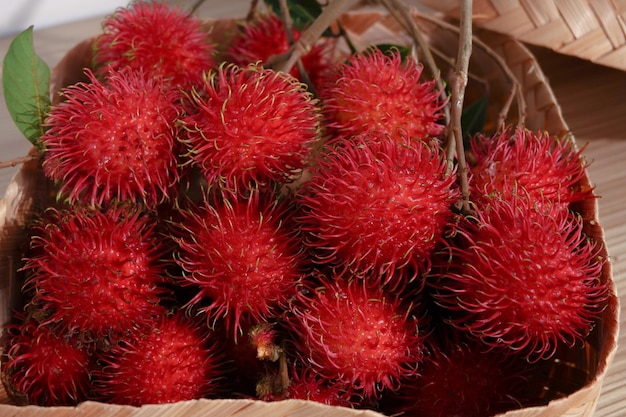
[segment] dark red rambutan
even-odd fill
[[[139,201],[152,206],[166,198],[172,197],[179,181],[178,160],[180,146],[177,141],[178,129],[176,124],[179,114],[178,100],[182,97],[175,91],[167,88],[152,78],[144,78],[128,70],[109,74],[106,83],[98,81],[92,73],[87,70],[90,82],[72,85],[63,91],[65,100],[51,109],[45,123],[47,130],[41,138],[41,143],[45,148],[43,168],[46,175],[60,184],[60,195],[71,200],[81,201],[96,205],[105,205],[114,200],[128,200]]]
[[[219,319],[224,319],[227,327],[238,333],[242,330],[242,325],[261,321],[269,317],[296,292],[296,286],[306,272],[306,261],[299,236],[291,224],[291,205],[283,200],[279,201],[272,194],[255,191],[248,198],[227,196],[206,199],[205,203],[183,213],[181,222],[175,225],[174,238],[179,245],[177,260],[183,271],[182,285],[194,288],[196,292],[188,304],[206,312],[208,321],[214,323]]]
[[[254,19],[242,22],[239,26],[239,31],[232,39],[227,51],[227,59],[237,65],[242,66],[258,62],[266,63],[272,57],[286,53],[291,47],[283,21],[276,15],[272,13],[258,15]],[[332,66],[330,50],[333,41],[321,37],[301,58],[302,64],[313,86],[319,86],[322,81]],[[295,65],[290,71],[291,75],[302,81],[306,80]],[[293,28],[291,33],[294,43],[301,38],[301,31]]]
[[[104,76],[111,70],[120,70],[128,66],[134,71],[139,71],[149,78],[160,78],[171,86],[189,89],[201,83],[203,72],[216,66],[213,56],[216,47],[210,42],[208,32],[203,29],[201,21],[185,11],[164,1],[141,1],[132,1],[128,7],[118,9],[103,21],[103,33],[97,38],[95,48],[95,60],[98,74]]]
[[[90,373],[92,369],[93,362],[87,349],[71,336],[57,333],[50,327],[43,324],[34,318],[26,318],[20,315],[14,323],[4,326],[2,340],[2,381],[10,397],[17,403],[22,405],[55,406],[74,405],[87,399],[90,393],[91,385]]]
[[[609,287],[600,281],[600,275],[605,259],[600,258],[595,243],[587,238],[583,231],[581,218],[558,208],[549,211],[538,207],[528,198],[512,197],[508,200],[493,198],[486,205],[476,210],[475,216],[466,218],[459,223],[455,239],[450,244],[450,251],[444,257],[447,263],[431,282],[436,290],[434,296],[438,303],[450,312],[450,321],[457,328],[468,332],[482,340],[488,346],[508,348],[532,360],[551,357],[561,344],[572,345],[587,335],[606,303]]]
[[[33,302],[49,315],[45,321],[70,332],[79,332],[87,340],[108,337],[115,338],[143,324],[154,316],[162,313],[163,307],[159,304],[169,293],[162,285],[166,280],[161,257],[165,255],[160,239],[154,232],[155,222],[152,217],[131,206],[115,206],[103,212],[90,208],[75,206],[65,209],[48,209],[34,228],[31,244],[33,255],[25,259],[25,270],[29,273],[26,288],[33,290]]]
[[[198,166],[208,182],[230,190],[238,190],[270,185],[276,182],[288,182],[298,177],[305,166],[312,147],[319,137],[320,114],[316,102],[301,83],[291,76],[254,65],[243,67],[228,65],[208,73],[201,88],[191,94],[191,114],[183,118],[186,129],[186,141],[193,164]]]
[[[225,368],[220,343],[209,331],[204,323],[179,312],[158,317],[151,326],[131,333],[108,351],[104,352],[99,355],[102,366],[94,372],[94,392],[96,397],[106,402],[138,406],[145,404],[170,403],[207,397],[217,395],[221,390],[220,379]]]
[[[439,149],[416,140],[394,141],[381,133],[357,136],[337,149],[330,149],[319,158],[313,172],[311,180],[305,183],[298,197],[302,213],[297,219],[303,231],[306,245],[313,250],[315,262],[358,271],[372,271],[374,276],[387,275],[386,282],[390,279],[400,269],[410,272],[409,279],[428,270],[432,252],[440,242],[443,231],[452,215],[451,206],[458,198],[454,173],[446,173],[446,163]]]
[[[519,127],[514,130],[507,129],[490,137],[479,135],[472,138],[470,144],[475,163],[470,168],[470,183],[472,195],[478,204],[495,195],[504,198],[513,194],[527,194],[529,198],[539,204],[547,203],[552,206],[556,205],[567,208],[570,203],[592,197],[592,188],[581,189],[578,185],[580,179],[584,176],[586,165],[582,157],[581,150],[576,150],[574,143],[570,138],[550,135],[546,132],[534,131]]]
[[[292,363],[289,367],[289,384],[283,392],[265,392],[261,389],[258,393],[260,399],[264,401],[278,401],[288,399],[295,399],[312,401],[327,405],[353,408],[359,405],[359,397],[354,395],[350,388],[345,386],[345,384],[336,384],[332,381],[320,377],[314,369],[306,366],[301,366]],[[267,379],[261,380],[261,384],[270,383],[281,375],[270,375]]]
[[[415,375],[422,356],[423,343],[419,328],[422,319],[416,317],[414,307],[406,304],[402,298],[379,287],[367,286],[363,279],[343,280],[348,277],[319,275],[319,284],[311,284],[299,294],[291,309],[291,313],[288,317],[287,327],[292,334],[297,357],[304,363],[309,363],[317,375],[361,396],[367,400],[378,397],[383,391],[397,390],[400,379]]]
[[[528,382],[529,368],[527,362],[518,357],[499,350],[486,351],[480,343],[463,343],[432,346],[425,355],[418,376],[405,380],[399,391],[386,400],[390,404],[389,409],[385,411],[392,415],[398,414],[425,417],[448,417],[452,416],[475,417],[486,417],[522,407],[526,400],[526,386]]]
[[[429,141],[442,133],[445,127],[442,123],[444,102],[441,100],[434,81],[421,81],[423,67],[412,59],[402,59],[398,52],[387,54],[375,47],[370,50],[354,54],[344,63],[338,66],[335,73],[331,74],[322,89],[322,107],[333,136],[330,140],[344,139],[373,130],[379,130],[388,134],[395,138],[407,136],[418,140]]]

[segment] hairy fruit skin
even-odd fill
[[[199,168],[209,184],[231,191],[247,190],[258,187],[269,188],[275,183],[289,182],[298,177],[307,163],[308,157],[319,136],[320,113],[315,101],[305,87],[292,76],[252,64],[243,68],[234,65],[220,66],[218,70],[208,73],[200,90],[192,92],[190,99],[191,113],[183,118],[186,142],[192,163]]]
[[[407,415],[414,415],[422,417],[448,417],[452,416],[475,417],[485,417],[519,408],[526,400],[525,389],[530,368],[521,358],[499,350],[484,351],[484,347],[476,343],[454,343],[432,345],[422,362],[418,376],[404,381],[400,391],[392,396],[392,408],[390,415],[401,412]]]
[[[207,198],[203,204],[182,213],[182,218],[174,235],[178,245],[177,261],[183,271],[182,285],[192,287],[196,292],[188,304],[199,307],[213,327],[216,320],[224,318],[227,326],[236,333],[240,332],[244,324],[259,322],[277,312],[296,291],[296,286],[305,274],[305,261],[300,238],[290,221],[290,205],[277,199],[270,193],[253,192],[248,198],[228,196],[223,196],[221,200]]]
[[[104,364],[99,371],[94,373],[94,391],[97,396],[108,402],[138,406],[145,404],[161,404],[203,398],[217,394],[220,390],[219,378],[224,370],[219,345],[203,323],[179,312],[157,318],[153,324],[144,331],[135,331],[107,352],[101,354],[99,358]]]
[[[282,20],[276,14],[265,14],[257,16],[255,20],[243,22],[239,28],[240,32],[233,38],[227,52],[228,60],[239,66],[243,66],[258,62],[266,63],[272,56],[278,56],[287,52],[291,46]],[[328,49],[330,42],[322,39],[311,47],[309,51],[301,57],[302,64],[313,86],[319,86],[332,67]],[[306,80],[295,65],[290,71],[291,75],[303,82]],[[301,36],[301,31],[292,28],[292,36],[295,43]]]
[[[81,202],[99,206],[109,205],[113,200],[140,202],[152,207],[163,200],[173,197],[179,178],[178,168],[180,148],[177,139],[180,94],[151,78],[145,78],[128,70],[109,73],[106,83],[100,81],[87,69],[90,82],[75,84],[63,90],[65,100],[51,109],[45,123],[47,130],[41,138],[41,144],[45,147],[43,168],[46,175],[60,184],[59,194],[73,202]]]
[[[400,140],[406,136],[419,140],[428,141],[442,134],[444,127],[440,122],[443,116],[443,107],[445,103],[441,100],[434,81],[421,81],[422,67],[416,61],[409,59],[403,61],[397,52],[387,55],[377,48],[351,55],[346,62],[340,65],[333,75],[329,76],[322,90],[322,104],[327,123],[334,136],[328,141],[350,140],[350,137],[374,130],[378,130]]]
[[[288,326],[293,335],[297,354],[303,363],[310,363],[312,368],[320,377],[361,395],[367,400],[379,397],[383,391],[397,389],[400,379],[416,374],[421,359],[423,346],[419,332],[420,320],[414,316],[411,308],[406,306],[401,298],[378,287],[372,287],[365,284],[363,279],[344,280],[347,276],[320,276],[318,284],[309,283],[292,306]]]
[[[48,209],[35,227],[31,245],[34,255],[26,258],[25,270],[29,273],[26,287],[34,292],[33,303],[49,314],[47,321],[71,333],[78,332],[86,339],[116,338],[136,327],[140,327],[154,316],[162,313],[161,301],[168,297],[169,291],[162,286],[167,280],[161,258],[164,254],[164,250],[154,232],[155,222],[150,216],[131,206],[113,207],[103,212],[90,208],[77,206],[66,209]]]
[[[133,72],[140,72],[149,78],[160,78],[169,85],[178,88],[189,89],[200,84],[202,79],[202,73],[216,66],[213,56],[215,48],[210,42],[207,31],[203,30],[201,21],[182,10],[160,1],[142,1],[134,1],[126,8],[121,8],[103,21],[103,33],[96,39],[96,62],[99,76],[105,76],[111,70],[118,71],[128,66]]]
[[[320,264],[349,269],[356,272],[370,272],[376,276],[388,275],[384,282],[396,280],[398,269],[408,272],[408,280],[429,270],[432,252],[441,241],[441,236],[452,215],[451,206],[458,198],[454,174],[446,174],[446,165],[439,149],[418,141],[399,142],[381,134],[360,135],[340,147],[328,150],[318,160],[310,181],[305,184],[297,198],[303,213],[297,218],[305,235],[305,243],[313,252],[313,260]],[[392,282],[394,286],[405,284],[400,282]]]
[[[42,406],[59,406],[74,405],[89,398],[91,387],[90,372],[92,368],[92,361],[87,350],[66,335],[57,333],[53,328],[46,326],[34,319],[27,319],[20,315],[18,322],[5,326],[2,341],[3,348],[2,363],[3,382],[13,400],[19,403]]]
[[[480,135],[471,139],[470,143],[472,155],[475,161],[470,170],[470,180],[471,192],[479,205],[493,196],[507,199],[510,195],[524,194],[539,204],[543,201],[551,205],[557,205],[567,209],[571,203],[593,197],[591,189],[579,189],[577,185],[585,173],[585,164],[581,156],[581,151],[575,149],[572,141],[566,137],[562,138],[550,135],[546,132],[537,132],[519,127],[514,130],[505,130],[489,138]]]
[[[433,283],[436,301],[451,313],[450,321],[456,327],[477,337],[488,346],[506,347],[531,360],[551,357],[561,344],[573,345],[590,331],[595,320],[606,304],[608,286],[599,280],[604,259],[599,258],[593,242],[587,240],[583,232],[581,219],[570,213],[556,208],[548,212],[527,199],[518,197],[507,200],[494,198],[489,204],[476,211],[475,217],[463,219],[458,226],[456,240],[450,243],[449,253],[443,255],[448,261]]]

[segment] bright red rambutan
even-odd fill
[[[208,32],[203,29],[201,21],[179,8],[163,1],[141,1],[132,1],[127,8],[120,8],[103,21],[103,33],[97,38],[95,48],[95,60],[98,74],[104,76],[112,69],[118,71],[128,66],[134,71],[139,71],[149,78],[160,78],[170,85],[188,90],[201,83],[203,73],[216,66],[213,56],[215,49],[214,45],[210,42]]]
[[[227,196],[205,200],[204,204],[182,213],[182,220],[175,226],[174,237],[179,246],[177,260],[183,271],[182,285],[192,287],[196,292],[187,305],[200,307],[200,311],[206,312],[208,321],[214,323],[219,319],[225,319],[226,326],[240,334],[244,324],[268,318],[296,292],[296,286],[305,273],[305,259],[299,235],[291,225],[290,214],[291,206],[286,202],[277,200],[272,193],[253,192],[248,198]]]
[[[290,43],[284,23],[276,14],[261,14],[249,21],[242,22],[239,26],[239,31],[231,40],[231,44],[227,51],[228,60],[240,66],[246,65],[258,62],[266,63],[272,57],[286,53],[290,48]],[[301,57],[302,64],[313,86],[318,86],[332,67],[329,48],[331,44],[329,39],[322,38],[313,45],[308,52]],[[294,66],[289,73],[301,81],[305,81],[298,68]],[[301,31],[293,27],[292,32],[293,42],[299,41],[301,35]]]
[[[2,367],[3,383],[12,399],[19,404],[45,406],[53,406],[74,405],[88,398],[91,387],[90,373],[93,363],[87,350],[68,335],[58,334],[51,328],[41,323],[34,318],[24,318],[21,314],[16,322],[5,326],[2,341]]]
[[[395,138],[407,136],[418,140],[429,141],[442,133],[445,126],[440,122],[443,116],[443,107],[445,103],[441,100],[434,81],[421,81],[422,66],[412,59],[402,60],[398,52],[386,54],[376,47],[366,51],[352,55],[347,61],[337,67],[336,73],[331,74],[322,89],[321,104],[327,120],[327,125],[333,134],[329,141],[344,139],[373,130],[379,130],[388,134]]]
[[[557,205],[567,208],[570,203],[592,197],[592,189],[581,189],[577,184],[584,175],[586,166],[581,155],[582,150],[576,150],[573,142],[567,137],[557,137],[544,132],[535,132],[518,126],[514,131],[504,130],[490,138],[480,135],[473,137],[470,142],[472,155],[476,160],[470,170],[470,184],[473,198],[479,203],[496,195],[506,199],[510,194],[527,194],[529,198],[540,204],[547,201],[551,205]]]
[[[475,417],[485,417],[519,408],[525,403],[527,394],[525,390],[528,383],[529,367],[527,362],[518,357],[499,350],[485,351],[484,347],[478,343],[466,342],[457,344],[447,343],[445,345],[437,344],[426,353],[417,376],[403,381],[402,388],[387,400],[391,408],[386,411],[391,415],[398,414],[425,417],[448,417],[452,416]]]
[[[432,252],[440,242],[443,231],[452,216],[451,206],[458,198],[454,173],[446,173],[446,164],[439,148],[416,140],[395,141],[382,134],[370,134],[356,137],[344,146],[327,150],[316,163],[312,176],[297,195],[302,213],[297,219],[304,232],[305,244],[313,250],[315,262],[356,271],[373,271],[375,276],[388,275],[386,282],[390,280],[393,273],[400,269],[410,272],[408,280],[428,270]]]
[[[97,398],[110,403],[134,405],[171,403],[181,401],[203,398],[218,394],[221,390],[221,378],[224,366],[220,343],[208,330],[205,324],[180,312],[159,317],[148,328],[131,333],[108,351],[101,353],[98,358],[102,363],[101,368],[94,372],[94,392]]]
[[[583,231],[581,218],[558,208],[551,210],[538,208],[534,202],[525,197],[512,197],[508,199],[493,198],[484,206],[476,210],[475,216],[462,219],[458,225],[456,236],[443,257],[447,262],[432,282],[436,290],[434,296],[438,303],[450,312],[450,321],[458,329],[469,332],[490,347],[507,347],[532,360],[551,357],[561,344],[572,345],[587,335],[606,303],[609,287],[600,281],[600,275],[605,259],[600,258],[595,243],[587,238]]]
[[[32,289],[34,295],[33,302],[49,315],[45,321],[71,333],[79,332],[85,340],[98,339],[105,337],[114,339],[164,311],[159,303],[170,293],[161,285],[166,282],[165,269],[160,258],[165,254],[159,238],[154,232],[155,222],[152,217],[131,206],[112,207],[103,212],[90,208],[75,206],[66,209],[48,209],[34,227],[31,243],[33,254],[25,259],[26,263],[24,269],[29,273],[26,288]]]
[[[229,65],[209,73],[205,78],[201,89],[191,94],[192,113],[183,119],[186,129],[186,142],[189,148],[189,155],[194,164],[198,166],[208,182],[230,190],[247,189],[279,182],[289,182],[299,175],[305,166],[312,147],[319,137],[320,114],[315,101],[303,85],[289,75],[252,65],[245,67]]]
[[[126,70],[110,74],[105,83],[98,81],[92,73],[87,71],[90,82],[72,85],[63,91],[65,101],[51,108],[45,124],[47,129],[40,141],[45,148],[43,167],[46,175],[60,184],[60,192],[62,196],[96,205],[105,205],[114,200],[132,200],[152,205],[172,196],[179,180],[178,161],[180,146],[177,141],[177,130],[176,123],[179,115],[178,100],[182,97],[172,89],[164,89],[163,85],[151,78],[142,78],[136,73]]]
[[[421,319],[415,315],[414,307],[405,305],[404,300],[395,293],[387,292],[381,287],[366,286],[363,279],[353,279],[347,280],[348,276],[324,275],[318,273],[316,279],[320,282],[307,284],[290,309],[287,325],[288,331],[292,333],[296,354],[303,363],[309,363],[318,376],[354,392],[367,400],[378,397],[383,391],[397,390],[400,379],[415,375],[422,356],[423,343],[420,333]]]

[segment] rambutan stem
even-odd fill
[[[39,155],[29,155],[25,156],[16,158],[6,161],[0,161],[0,169],[12,167],[14,167],[20,164],[26,163],[36,159],[39,158]]]
[[[465,89],[467,85],[467,76],[472,49],[472,0],[462,0],[461,5],[460,33],[455,72],[451,80],[451,97],[452,101],[451,108],[451,128],[449,141],[456,143],[456,153],[458,166],[457,171],[459,178],[461,190],[461,195],[460,208],[463,213],[467,213],[471,212],[469,204],[470,198],[468,175],[468,169],[465,157],[461,119],[463,108]]]
[[[277,62],[272,63],[273,69],[288,73],[297,62],[321,36],[326,29],[339,17],[339,15],[353,6],[358,3],[358,0],[336,0],[329,3],[327,7],[322,12],[304,32],[298,41],[294,43],[287,53],[281,56]]]
[[[292,30],[293,24],[287,3],[287,0],[279,0],[280,9],[283,16],[283,22],[285,27],[287,39],[291,47],[295,43]],[[311,91],[314,95],[318,95],[317,94],[305,68],[303,64],[301,59],[296,60],[296,65],[302,80],[308,87],[309,91]]]

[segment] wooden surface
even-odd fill
[[[567,56],[558,55],[550,51],[533,47],[534,52],[548,78],[561,106],[565,118],[580,146],[587,145],[583,154],[591,163],[589,175],[599,194],[600,221],[606,231],[606,240],[613,265],[614,277],[619,295],[626,294],[626,184],[626,73]],[[35,47],[39,55],[52,67],[71,46],[100,30],[100,19],[90,19],[40,31],[35,30],[34,37]],[[626,335],[622,330],[620,337],[620,346],[604,382],[595,417],[626,417]],[[30,145],[13,125],[3,100],[0,104],[0,162],[25,155]],[[213,0],[205,2],[200,11],[201,15],[218,17],[241,16],[246,12],[249,2],[241,0],[226,3]],[[0,170],[0,196],[4,194],[7,184],[17,169],[7,168]],[[11,38],[0,38],[0,56],[5,56]],[[621,324],[626,319],[626,315],[621,314]]]

